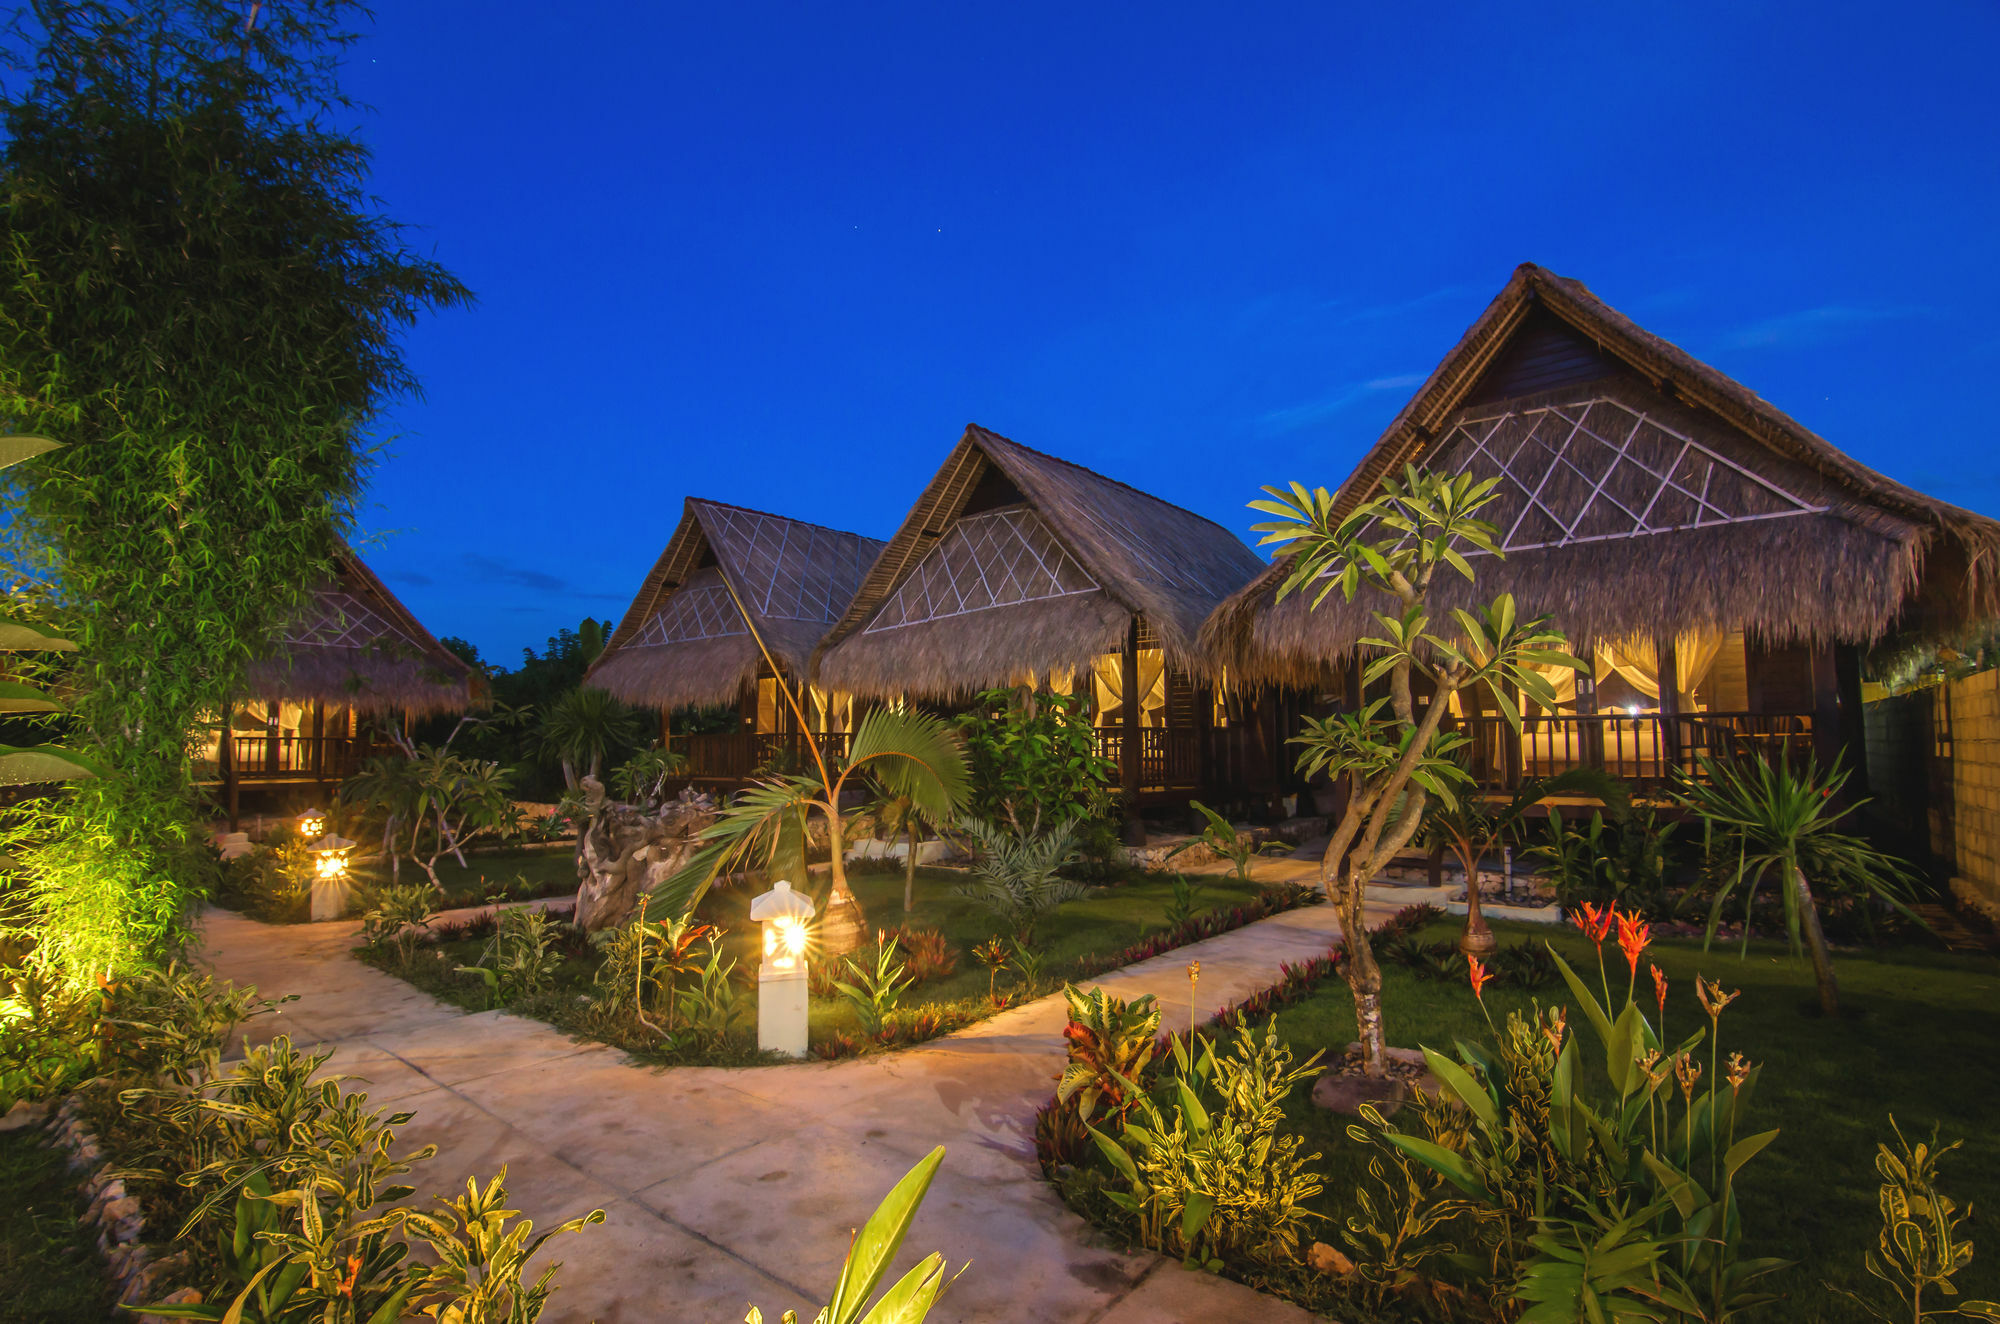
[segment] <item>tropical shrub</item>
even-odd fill
[[[407,751],[372,757],[341,785],[340,800],[381,821],[383,851],[391,860],[392,881],[398,881],[404,859],[422,869],[438,893],[444,890],[436,872],[436,862],[449,852],[465,867],[464,848],[481,836],[499,836],[519,818],[508,788],[509,774],[497,764],[459,756],[439,747],[419,746]]]
[[[476,976],[486,985],[489,1007],[502,1007],[546,991],[562,958],[555,948],[560,939],[557,923],[542,911],[531,906],[502,910],[497,915],[495,932],[475,966],[458,968],[459,972]]]
[[[1735,1190],[1745,1167],[1778,1133],[1737,1135],[1759,1072],[1734,1052],[1723,1062],[1718,1041],[1720,1018],[1734,995],[1698,977],[1696,995],[1706,1019],[1675,1045],[1663,1035],[1669,985],[1656,966],[1650,972],[1656,1020],[1638,1004],[1637,968],[1651,932],[1638,916],[1586,907],[1576,922],[1597,945],[1601,998],[1558,955],[1556,964],[1598,1042],[1608,1096],[1593,1101],[1581,1078],[1581,1051],[1561,1009],[1510,1014],[1490,1047],[1458,1041],[1453,1057],[1425,1048],[1427,1065],[1462,1118],[1422,1113],[1423,1134],[1405,1134],[1386,1122],[1370,1127],[1386,1143],[1443,1178],[1451,1199],[1472,1202],[1471,1234],[1485,1259],[1496,1313],[1527,1304],[1523,1320],[1568,1320],[1588,1317],[1719,1321],[1772,1300],[1761,1281],[1787,1264],[1743,1255],[1743,1212]],[[1617,1012],[1601,947],[1615,925],[1628,966],[1628,989]],[[1476,958],[1469,963],[1469,982],[1480,999],[1490,975]]]
[[[1045,827],[1076,821],[1108,819],[1109,792],[1116,776],[1116,767],[1096,753],[1096,737],[1084,695],[996,688],[981,693],[955,723],[965,742],[971,773],[970,813],[982,821],[1004,824],[1018,834],[1036,835]]]
[[[559,761],[566,786],[575,790],[585,776],[601,779],[605,760],[612,753],[639,740],[640,724],[637,712],[603,689],[581,685],[552,703],[542,717],[541,734],[544,751]]]
[[[1593,811],[1587,823],[1571,823],[1556,807],[1549,811],[1546,839],[1527,848],[1555,889],[1558,904],[1566,909],[1582,903],[1617,904],[1667,918],[1677,914],[1686,894],[1672,884],[1679,864],[1674,837],[1681,824],[1660,821],[1651,806],[1633,810],[1614,805],[1613,817],[1607,820],[1603,811]]]
[[[1252,881],[1251,870],[1257,859],[1265,855],[1289,853],[1290,847],[1281,842],[1269,841],[1258,842],[1247,834],[1242,834],[1223,816],[1199,801],[1190,801],[1191,806],[1203,817],[1205,825],[1199,836],[1176,847],[1168,853],[1168,859],[1198,847],[1205,847],[1218,858],[1230,862],[1232,869],[1231,878],[1246,884]]]
[[[635,754],[612,771],[611,786],[615,793],[626,803],[653,805],[665,800],[667,784],[681,774],[687,766],[687,757],[669,748],[657,746]]]
[[[0,969],[0,1114],[11,1108],[16,1101],[45,1099],[68,1091],[95,1074],[98,1067],[100,1021],[105,995],[98,987],[78,987],[49,970],[31,964]]]
[[[531,1286],[523,1282],[527,1264],[551,1238],[605,1222],[601,1208],[536,1236],[533,1223],[507,1207],[506,1166],[482,1189],[477,1180],[469,1177],[463,1198],[435,1197],[442,1210],[435,1214],[411,1210],[400,1215],[401,1230],[428,1245],[435,1264],[416,1264],[407,1275],[410,1302],[428,1317],[451,1324],[537,1324],[554,1289],[554,1278],[562,1262],[550,1263]]]
[[[1130,1082],[1123,1087],[1137,1098],[1137,1107],[1116,1133],[1090,1126],[1090,1135],[1127,1189],[1106,1191],[1115,1204],[1135,1216],[1143,1245],[1213,1270],[1232,1259],[1277,1262],[1296,1260],[1307,1221],[1315,1216],[1305,1205],[1324,1188],[1310,1167],[1321,1155],[1302,1155],[1303,1138],[1279,1134],[1284,1097],[1317,1069],[1319,1054],[1296,1066],[1290,1049],[1278,1039],[1275,1017],[1262,1034],[1246,1033],[1219,1059],[1202,1040],[1171,1042],[1177,1070],[1166,1104],[1159,1103]]]
[[[702,946],[693,951],[687,982],[677,985],[673,996],[681,1032],[669,1042],[676,1048],[691,1044],[713,1049],[726,1044],[735,1033],[739,1021],[754,1010],[751,1000],[741,996],[734,978],[737,961],[724,955],[721,932],[711,927],[702,937]]]
[[[865,1035],[872,1039],[880,1036],[888,1015],[896,1009],[903,991],[911,982],[898,958],[899,945],[896,938],[886,933],[879,933],[872,960],[865,964],[852,955],[843,959],[849,979],[835,983],[836,992],[853,1008]]]
[[[594,977],[599,1012],[613,1021],[628,1020],[666,1038],[674,1035],[679,981],[700,971],[705,963],[701,945],[714,928],[683,917],[648,923],[646,916],[648,897],[641,896],[637,916],[626,924],[590,935],[601,959]],[[664,1024],[656,1025],[647,1017],[649,1003],[658,1010]]]
[[[1060,871],[1076,858],[1075,827],[1064,821],[1046,830],[1019,830],[977,818],[964,820],[960,826],[973,843],[977,853],[970,882],[956,889],[958,895],[988,909],[1021,946],[1033,945],[1034,929],[1063,903],[1088,894],[1088,887],[1060,876]]]
[[[1153,995],[1145,995],[1128,1002],[1099,988],[1083,990],[1072,984],[1063,989],[1070,1016],[1064,1032],[1068,1062],[1057,1086],[1056,1103],[1071,1109],[1082,1122],[1089,1122],[1102,1104],[1108,1118],[1122,1122],[1143,1095],[1149,1068],[1157,1052],[1161,1013]]]
[[[1887,1285],[1892,1298],[1892,1309],[1848,1291],[1845,1295],[1883,1324],[1916,1324],[1949,1317],[2000,1320],[2000,1303],[1970,1300],[1926,1308],[1924,1297],[1930,1289],[1948,1300],[1960,1294],[1951,1279],[1973,1259],[1973,1243],[1961,1233],[1961,1225],[1973,1217],[1970,1204],[1962,1209],[1938,1187],[1938,1163],[1963,1142],[1939,1146],[1935,1129],[1929,1142],[1910,1145],[1892,1116],[1889,1123],[1897,1145],[1879,1144],[1875,1167],[1882,1180],[1877,1197],[1882,1223],[1876,1245],[1864,1253],[1866,1271]]]
[[[434,893],[421,884],[377,888],[369,897],[360,932],[363,945],[371,950],[394,946],[402,969],[407,971],[413,959],[415,947],[437,913],[432,904]]]
[[[1794,954],[1803,948],[1810,955],[1822,1011],[1829,1016],[1839,1014],[1838,987],[1814,889],[1838,889],[1893,908],[1915,921],[1907,904],[1914,879],[1908,866],[1839,828],[1840,821],[1856,807],[1840,797],[1848,775],[1838,764],[1823,774],[1810,758],[1797,765],[1788,759],[1719,761],[1703,756],[1700,778],[1679,774],[1676,798],[1703,821],[1707,854],[1726,869],[1710,911],[1707,937],[1711,943],[1725,907],[1740,889],[1744,914],[1744,947],[1747,954],[1751,909],[1760,886],[1769,881],[1781,896],[1786,928]]]

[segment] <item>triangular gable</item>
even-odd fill
[[[870,634],[996,608],[1098,591],[1100,586],[1059,541],[1043,519],[1030,507],[1019,505],[957,518],[889,597],[863,631]]]

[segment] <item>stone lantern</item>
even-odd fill
[[[791,889],[789,881],[779,879],[771,890],[751,900],[749,917],[763,926],[762,958],[758,977],[758,1047],[794,1058],[805,1058],[808,1048],[808,978],[806,953],[809,939],[808,923],[816,912],[811,899]]]

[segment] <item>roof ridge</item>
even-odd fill
[[[765,518],[778,520],[847,537],[852,537],[879,543],[887,541],[869,535],[787,515],[706,497],[689,495],[684,498],[685,503],[736,511]]]
[[[1063,457],[1054,455],[1019,442],[976,423],[968,423],[968,431],[975,431],[985,438],[991,438],[1037,458],[1055,463],[1074,470],[1104,483],[1121,488],[1153,503],[1201,521],[1241,542],[1242,538],[1227,526],[1213,519],[1120,480]]]

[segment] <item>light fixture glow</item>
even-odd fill
[[[764,955],[775,970],[791,970],[796,968],[806,951],[808,943],[808,930],[804,918],[796,916],[783,916],[765,925]]]
[[[326,816],[320,809],[306,809],[299,817],[297,826],[301,836],[309,840],[319,838],[327,829]]]

